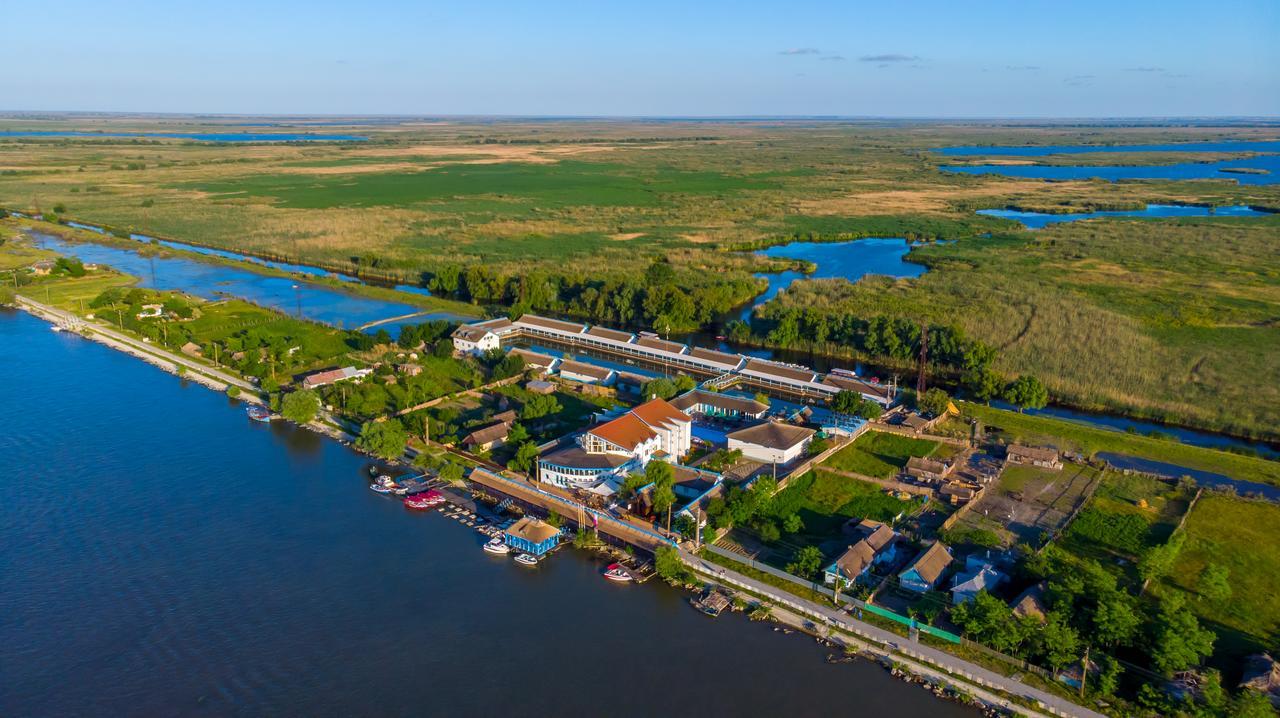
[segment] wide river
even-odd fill
[[[872,663],[825,664],[825,649],[799,635],[783,635],[733,614],[709,620],[686,605],[686,596],[653,581],[643,586],[617,586],[601,579],[599,561],[567,549],[532,571],[481,552],[480,535],[438,515],[414,514],[366,488],[365,459],[339,444],[288,426],[252,424],[231,400],[77,336],[50,332],[47,325],[24,314],[0,310],[0,407],[7,429],[0,439],[0,716],[121,715],[492,715],[497,713],[612,715],[763,715],[972,716],[973,712],[894,679]]]

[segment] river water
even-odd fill
[[[375,299],[317,285],[289,277],[270,276],[249,270],[177,256],[145,256],[131,249],[90,242],[71,241],[32,231],[31,235],[38,246],[79,258],[84,262],[108,265],[122,272],[140,277],[140,286],[168,290],[179,290],[207,299],[216,299],[228,296],[240,298],[292,315],[349,328],[372,322],[415,313],[421,309],[409,304]],[[442,312],[423,315],[407,321],[421,322],[433,319],[471,319]],[[396,322],[385,328],[394,333],[400,324]]]
[[[0,716],[123,715],[491,715],[499,713],[611,715],[829,715],[835,709],[869,715],[958,717],[977,714],[894,679],[869,662],[828,666],[824,650],[805,637],[784,635],[734,615],[709,620],[687,605],[686,596],[657,583],[621,587],[600,578],[601,562],[568,549],[531,571],[480,551],[481,535],[437,514],[415,514],[366,488],[366,459],[337,443],[285,425],[252,424],[231,400],[72,334],[58,334],[26,314],[0,311],[0,408],[7,425],[0,442]]]
[[[1247,206],[1206,207],[1200,206],[1150,204],[1141,210],[1115,210],[1069,213],[1047,213],[1006,209],[988,209],[978,210],[976,214],[1018,221],[1029,229],[1041,229],[1051,224],[1109,217],[1164,218],[1189,217],[1249,217],[1266,216],[1272,213],[1256,210]]]

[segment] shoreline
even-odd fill
[[[216,376],[217,372],[161,349],[150,347],[144,350],[131,341],[124,341],[114,336],[116,332],[78,318],[81,329],[63,329],[145,362],[182,379],[189,379],[208,389],[224,393],[232,384]],[[979,695],[987,692],[971,684],[968,688],[960,688],[965,681],[912,660],[921,658],[897,647],[896,652],[872,650],[870,640],[836,634],[835,639],[841,647],[855,647],[857,656],[880,662],[889,661],[894,666],[905,666],[911,669],[899,677],[911,676],[928,685],[943,686],[956,694]],[[20,296],[17,308],[53,326],[61,326],[60,320],[70,315]],[[300,427],[351,445],[355,437],[339,429],[322,423],[317,420]],[[1045,716],[1017,705],[1007,698],[986,694],[985,705],[1015,714]],[[812,633],[804,619],[792,614],[796,628],[823,641],[832,641],[832,636]],[[235,399],[256,404],[266,404],[254,391],[243,391]],[[410,465],[401,458],[386,462],[402,468]],[[708,577],[716,585],[724,582],[725,577]],[[941,698],[953,697],[934,691]],[[970,678],[977,684],[981,679]]]

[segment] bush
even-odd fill
[[[232,385],[228,385],[226,391],[226,395],[231,398],[236,398],[240,396],[241,392],[240,386]]]

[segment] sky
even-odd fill
[[[14,2],[6,7],[0,110],[313,114],[685,116],[1078,117],[1280,116],[1280,0],[1163,1],[915,0],[888,2],[793,0],[782,2],[701,0],[632,2],[539,0],[454,2],[279,0],[192,3],[181,0],[69,0],[56,3]]]

